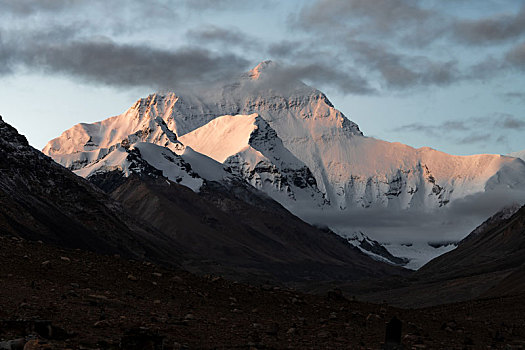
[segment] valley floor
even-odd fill
[[[336,291],[323,295],[311,295],[268,285],[250,286],[211,276],[200,277],[181,271],[164,269],[148,262],[131,261],[115,256],[104,256],[77,250],[64,250],[40,243],[0,236],[0,349],[10,340],[33,337],[29,349],[158,349],[153,345],[163,343],[166,349],[380,349],[385,336],[385,325],[394,315],[403,321],[402,341],[405,349],[485,349],[490,348],[525,349],[525,295],[458,303],[414,310],[348,300]]]

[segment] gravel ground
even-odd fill
[[[183,271],[167,270],[148,262],[130,261],[117,256],[105,256],[77,250],[65,250],[41,243],[0,236],[0,347],[27,349],[328,349],[380,349],[385,338],[385,325],[394,315],[403,322],[402,341],[403,349],[491,349],[521,349],[525,347],[525,295],[485,300],[480,300],[413,310],[348,300],[338,290],[322,295],[310,295],[269,285],[252,286],[225,280],[219,276],[196,276]]]

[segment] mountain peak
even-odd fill
[[[29,144],[25,136],[19,134],[17,130],[9,124],[3,120],[0,115],[0,148],[8,146],[11,148],[23,149],[28,148],[29,150]]]
[[[266,60],[261,62],[251,70],[248,73],[248,77],[253,80],[255,80],[259,79],[262,73],[269,70],[274,69],[278,66],[277,63],[276,63],[271,60]]]

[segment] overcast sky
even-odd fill
[[[191,0],[0,0],[0,114],[23,133],[35,147],[42,148],[47,141],[76,123],[97,121],[123,112],[136,100],[158,90],[180,90],[193,83],[219,80],[242,73],[266,58],[279,62],[297,77],[325,92],[337,108],[359,125],[364,134],[417,147],[427,146],[453,154],[504,153],[525,149],[525,1],[516,0],[444,1],[382,0],[309,0],[305,1]]]

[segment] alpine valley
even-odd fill
[[[206,183],[216,183],[229,187],[244,183],[264,192],[294,214],[308,222],[334,231],[375,258],[415,269],[437,256],[454,248],[456,243],[481,222],[483,217],[445,227],[459,207],[464,207],[471,203],[486,203],[483,213],[486,217],[516,200],[525,188],[525,162],[516,157],[486,154],[467,156],[454,156],[428,148],[416,149],[400,143],[391,143],[363,135],[359,127],[335,108],[323,93],[298,81],[284,81],[279,78],[279,65],[266,60],[247,73],[226,83],[179,92],[156,93],[139,100],[124,113],[93,124],[78,124],[47,144],[42,151],[73,172],[96,183],[103,177],[106,185],[110,174],[114,180],[134,174],[153,173],[184,186],[198,193]],[[380,255],[370,249],[370,240],[384,246],[386,254]],[[375,217],[373,225],[363,225],[362,217]]]
[[[265,62],[230,82],[178,92],[156,93],[138,101],[124,113],[93,124],[78,124],[48,143],[41,153],[0,116],[0,316],[0,349],[242,349],[467,348],[521,349],[525,343],[525,205],[525,165],[522,152],[509,155],[452,156],[429,148],[417,149],[364,136],[358,126],[336,109],[323,93],[298,81],[283,81],[278,64]]]

